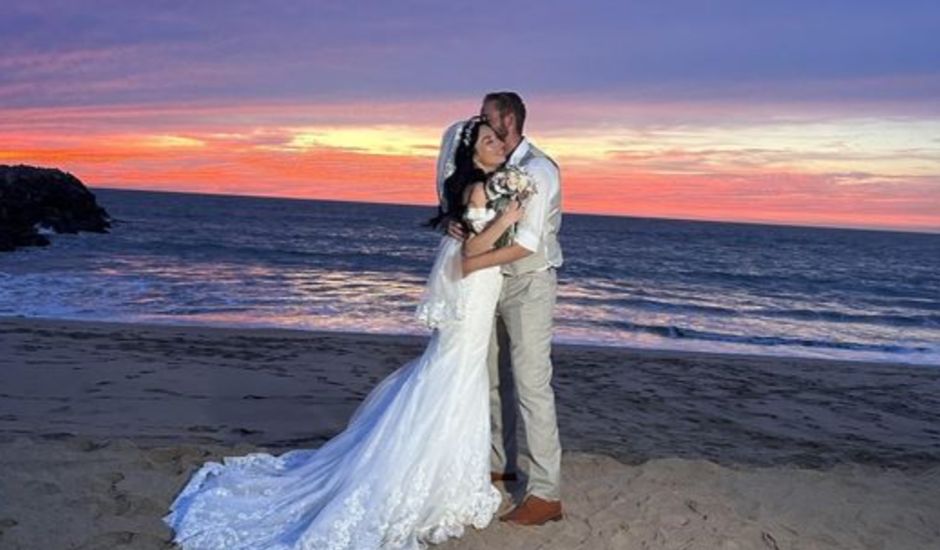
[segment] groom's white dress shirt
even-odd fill
[[[525,214],[518,224],[515,239],[515,243],[536,254],[541,254],[545,257],[542,264],[533,270],[541,270],[560,267],[563,262],[562,251],[557,242],[557,233],[560,227],[561,213],[561,198],[560,173],[554,162],[531,144],[527,138],[523,138],[508,160],[506,164],[520,166],[533,178],[537,192],[528,199],[525,205]]]

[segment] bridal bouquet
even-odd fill
[[[499,213],[504,212],[513,200],[524,203],[529,197],[537,192],[532,177],[522,168],[514,165],[504,167],[490,176],[485,186],[485,190],[488,201],[487,206]],[[512,243],[516,233],[516,224],[513,224],[495,243],[496,248],[505,247]]]

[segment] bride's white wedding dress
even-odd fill
[[[502,279],[498,266],[478,271],[450,285],[450,294],[436,292],[437,299],[424,300],[418,314],[437,327],[423,355],[398,369],[376,386],[356,411],[345,430],[318,449],[293,450],[277,456],[256,453],[203,464],[177,496],[164,520],[175,532],[174,542],[186,549],[414,549],[462,535],[465,525],[482,528],[489,524],[502,499],[499,492],[490,482],[490,433],[488,376],[485,361]],[[459,263],[460,242],[444,236],[429,281],[429,290]],[[490,210],[470,209],[467,219],[480,230],[495,214]]]

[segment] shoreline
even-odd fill
[[[127,323],[0,318],[0,344],[9,351],[0,360],[0,439],[24,435],[126,437],[151,442],[182,441],[223,444],[243,442],[279,448],[318,444],[340,431],[359,403],[382,378],[422,353],[426,337],[302,331],[294,329],[254,329]],[[719,463],[767,466],[786,464],[817,468],[846,463],[922,468],[940,461],[940,369],[896,364],[560,345],[553,352],[555,394],[563,445],[566,449],[605,454],[633,465],[652,458],[677,457],[712,460]]]
[[[300,328],[259,325],[230,325],[180,321],[166,322],[123,320],[108,320],[48,317],[42,316],[0,315],[0,323],[15,322],[61,323],[79,325],[98,325],[119,327],[138,327],[155,330],[184,328],[211,331],[251,332],[276,336],[280,333],[306,335],[313,337],[328,337],[333,336],[345,338],[367,337],[388,340],[390,344],[404,340],[410,343],[426,343],[430,336],[406,333],[364,332],[356,331]],[[573,349],[588,352],[605,352],[616,351],[634,355],[664,358],[685,358],[700,356],[716,359],[782,360],[804,364],[829,363],[840,366],[850,365],[861,368],[874,367],[896,367],[936,369],[939,365],[910,362],[839,358],[781,354],[762,354],[741,352],[648,347],[596,343],[566,342],[554,341],[553,350]]]

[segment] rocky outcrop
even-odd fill
[[[20,165],[16,166],[0,165],[0,251],[9,251],[22,246],[44,246],[49,244],[49,239],[39,231],[45,229],[60,233],[75,233],[82,231],[105,233],[110,226],[110,215],[97,204],[95,197],[76,177],[60,170]]]

